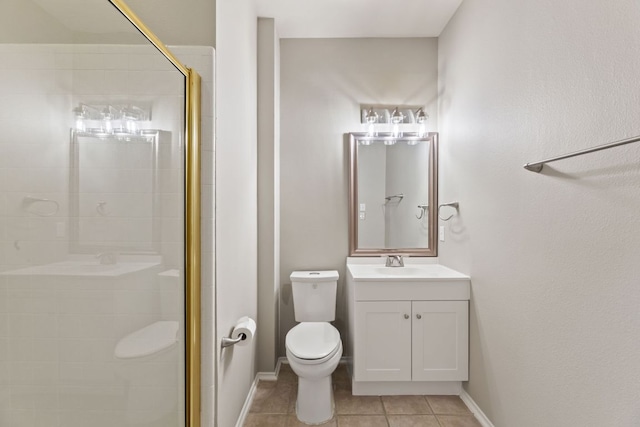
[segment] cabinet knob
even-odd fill
[[[410,316],[408,314],[404,314],[404,318],[407,319],[409,319]]]
[[[421,314],[416,314],[416,318],[419,319],[421,319],[422,315],[421,317]]]

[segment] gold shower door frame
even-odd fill
[[[200,154],[201,140],[201,79],[196,71],[185,66],[175,56],[122,0],[108,0],[186,77],[185,120],[185,270],[185,375],[185,427],[201,427],[200,412],[201,393],[200,388],[201,363],[200,359],[201,343],[200,338],[201,316],[201,298],[200,294],[201,272],[201,224],[200,220],[201,204],[200,188],[201,184]]]

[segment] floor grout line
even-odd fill
[[[426,404],[426,408],[429,412],[425,414],[423,413],[393,414],[389,413],[383,399],[385,396],[375,396],[382,407],[383,412],[378,414],[372,413],[361,413],[363,408],[357,413],[349,414],[339,414],[336,405],[334,417],[336,427],[339,427],[338,419],[344,417],[354,417],[383,416],[387,427],[391,427],[390,416],[413,416],[417,417],[424,416],[432,416],[435,420],[437,425],[441,427],[445,426],[444,421],[439,417],[462,417],[466,415],[452,411],[446,411],[442,413],[436,414],[429,400],[429,395],[420,395]],[[286,381],[287,385],[286,389],[290,392],[288,405],[281,411],[260,412],[248,412],[255,415],[274,416],[282,420],[282,424],[278,427],[286,427],[292,414],[295,416],[295,410],[290,412],[291,401],[296,399],[297,381]],[[276,389],[279,383],[283,384],[286,382],[281,382],[279,377],[278,380],[273,388]],[[355,396],[351,393],[346,393],[352,398],[360,396]],[[258,389],[263,381],[260,380],[257,385]],[[467,414],[473,418],[473,413]],[[339,381],[332,381],[334,385]],[[368,402],[375,402],[375,400],[371,400]]]

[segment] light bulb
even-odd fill
[[[377,123],[378,121],[378,115],[376,112],[375,113],[371,107],[365,114],[366,122],[370,124]]]
[[[126,122],[126,126],[127,132],[132,134],[136,133],[137,129],[137,127],[135,121],[131,120],[127,120]]]
[[[109,107],[105,107],[101,114],[102,115],[103,123],[103,131],[106,133],[112,133],[113,129],[112,119],[113,117],[111,113],[110,112]]]
[[[419,129],[418,132],[419,136],[423,137],[426,133],[426,122],[428,118],[428,115],[424,112],[422,108],[419,108],[416,112],[415,114],[416,118],[416,123],[420,124],[419,125]]]
[[[395,145],[397,141],[395,140],[385,140],[384,143],[384,145],[391,146],[391,145]]]
[[[75,123],[75,127],[76,131],[80,132],[84,132],[86,128],[85,129],[84,119],[81,117],[76,117]]]
[[[396,107],[393,111],[391,117],[391,122],[394,124],[398,124],[403,122],[404,121],[404,117],[402,113],[398,111],[398,107]]]
[[[75,120],[75,127],[76,131],[80,132],[84,132],[86,129],[85,120],[84,122],[85,116],[85,112],[84,107],[80,106],[78,107],[73,109],[74,116]]]

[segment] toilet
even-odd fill
[[[117,344],[114,351],[117,377],[125,381],[126,387],[126,402],[125,421],[127,426],[162,427],[176,426],[179,421],[179,378],[181,371],[179,336],[179,323],[175,321],[157,321],[122,338]]]
[[[338,365],[343,351],[342,344],[338,330],[328,322],[335,320],[335,315],[338,272],[334,271],[296,271],[291,274],[295,319],[299,323],[287,333],[285,341],[287,359],[292,369],[298,377],[298,390],[296,404],[296,413],[299,420],[307,424],[321,424],[328,421],[333,417],[334,409],[331,375]]]

